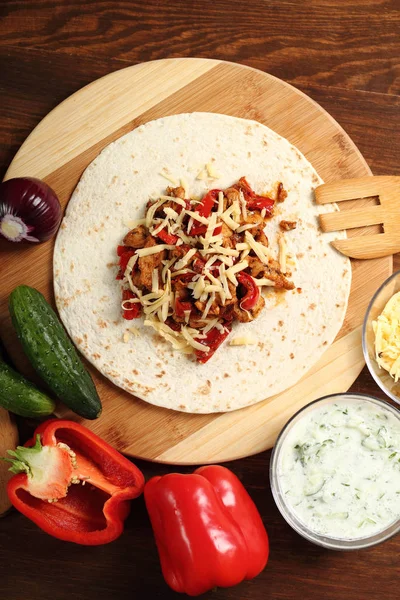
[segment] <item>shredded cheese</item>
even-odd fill
[[[209,222],[208,218],[204,217],[198,213],[194,211],[186,210],[186,214],[190,216],[194,219],[198,221],[203,224],[208,225],[209,223]]]
[[[257,340],[249,336],[237,336],[229,341],[229,345],[232,346],[253,345],[257,343]]]
[[[181,332],[186,341],[195,349],[207,352],[211,349],[207,346],[202,344],[196,340],[194,338],[192,334],[191,336],[191,332],[196,332],[196,330],[192,330],[185,326],[186,327],[182,327]]]
[[[206,180],[208,174],[204,168],[203,167],[196,177],[197,180]]]
[[[247,242],[251,249],[252,249],[263,264],[268,264],[269,257],[267,255],[267,251],[266,247],[256,241],[252,235],[247,231],[245,231],[245,238]]]
[[[177,186],[178,182],[165,170],[167,169],[164,169],[158,173],[166,179],[171,183],[176,186]]]
[[[400,378],[400,292],[396,292],[390,299],[385,306],[382,312],[372,324],[375,337],[375,355],[376,361],[380,367],[386,370],[396,383]]]
[[[221,213],[221,218],[231,230],[236,230],[239,228],[239,224],[234,221],[229,215],[226,215],[227,210],[222,215]]]
[[[197,250],[196,248],[191,248],[181,259],[176,262],[175,267],[176,270],[179,270],[183,268],[195,254],[196,254]]]
[[[259,279],[253,278],[257,285],[261,287],[264,286],[275,286],[275,282],[266,278],[263,278]]]
[[[150,247],[140,249],[136,251],[137,256],[142,257],[151,255],[156,254],[163,251],[164,250],[171,250],[175,248],[175,245],[162,244],[158,244],[158,245]]]
[[[282,273],[286,273],[287,269],[287,245],[283,235],[281,234],[278,238],[279,251],[279,255],[278,262],[279,260],[280,269]]]
[[[213,163],[208,163],[207,165],[206,163],[206,168],[209,178],[214,179],[218,179],[220,178],[220,174],[215,170],[213,165],[211,164]]]
[[[238,284],[238,282],[235,276],[236,273],[247,268],[248,266],[248,262],[246,261],[242,261],[229,268],[226,272],[226,276],[236,287]]]
[[[218,202],[217,215],[219,216],[223,213],[224,203],[224,195],[222,191],[220,191],[218,195]]]
[[[204,310],[202,315],[202,319],[204,319],[206,318],[211,307],[215,300],[215,294],[216,293],[212,292],[207,302]],[[218,287],[219,290],[219,286],[214,286],[217,287]]]

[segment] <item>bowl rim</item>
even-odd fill
[[[390,391],[375,372],[369,354],[366,338],[367,324],[368,318],[376,299],[379,295],[387,286],[391,281],[397,277],[400,277],[400,269],[390,275],[379,287],[375,292],[369,303],[364,317],[362,329],[362,345],[363,353],[366,365],[370,374],[380,389],[392,400],[396,403],[400,405],[400,398],[391,393]]]
[[[307,410],[312,406],[321,402],[328,400],[334,401],[335,398],[342,397],[353,397],[354,400],[371,401],[376,404],[383,404],[388,409],[395,414],[400,422],[400,409],[384,399],[377,398],[368,394],[353,392],[338,392],[340,393],[328,394],[316,399],[301,408],[289,418],[281,430],[276,440],[272,450],[270,461],[269,472],[270,488],[276,505],[281,515],[284,519],[292,528],[297,533],[307,540],[315,544],[331,550],[359,550],[377,545],[391,538],[400,533],[400,518],[379,532],[367,537],[351,539],[345,539],[335,538],[319,534],[315,532],[297,518],[299,526],[293,516],[293,512],[283,500],[281,495],[275,482],[278,479],[277,474],[277,467],[280,447],[280,442],[294,420],[303,412]],[[393,531],[390,530],[394,527]]]

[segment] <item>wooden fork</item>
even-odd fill
[[[315,190],[316,204],[335,203],[348,200],[352,200],[374,196],[378,196],[380,204],[376,206],[322,214],[319,217],[321,229],[326,232],[379,224],[383,226],[384,233],[368,235],[333,241],[332,245],[343,254],[353,258],[362,259],[368,259],[381,257],[400,252],[400,176],[371,176],[344,180],[319,186]]]

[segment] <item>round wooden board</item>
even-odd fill
[[[312,100],[291,86],[272,76],[245,66],[215,60],[183,58],[162,60],[136,65],[110,74],[80,90],[57,107],[38,125],[19,150],[5,177],[32,176],[44,179],[56,190],[64,207],[85,168],[107,144],[149,120],[177,113],[199,111],[216,112],[259,121],[285,137],[302,151],[325,181],[371,174],[367,164],[354,144],[334,119]],[[392,258],[352,262],[353,278],[349,306],[343,326],[334,343],[296,386],[276,396],[247,408],[225,414],[193,415],[159,408],[137,399],[115,386],[90,367],[103,403],[103,414],[97,421],[84,423],[119,450],[129,455],[153,461],[175,464],[200,464],[226,461],[254,454],[271,447],[283,425],[294,412],[319,396],[347,390],[357,377],[364,364],[361,347],[361,325],[367,304],[374,291],[392,271]],[[1,296],[0,313],[2,337],[13,359],[24,373],[32,374],[19,346],[9,320],[7,298],[13,288],[22,283],[37,287],[54,304],[52,285],[52,262],[53,242],[27,248],[15,247],[3,242],[1,246]],[[81,419],[60,405],[57,415],[77,420]],[[351,235],[366,233],[354,230]]]

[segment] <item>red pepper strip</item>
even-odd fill
[[[207,225],[203,224],[199,222],[194,222],[190,230],[189,232],[188,230],[188,235],[194,236],[197,235],[202,235],[206,233],[207,229]]]
[[[119,537],[123,530],[123,522],[129,513],[131,500],[143,493],[144,477],[140,470],[103,440],[83,426],[73,421],[54,419],[44,422],[37,428],[31,441],[10,454],[14,457],[12,471],[17,474],[10,479],[7,486],[8,494],[13,506],[47,533],[59,539],[85,545],[98,545],[110,542]]]
[[[207,225],[202,224],[198,222],[194,222],[192,226],[188,235],[202,235],[206,233],[207,229]],[[221,233],[222,229],[222,225],[217,225],[214,230],[213,235],[218,235]]]
[[[240,284],[246,289],[246,293],[240,302],[240,308],[244,310],[249,310],[253,309],[256,304],[258,300],[260,295],[260,291],[253,277],[243,271],[237,274],[237,278]]]
[[[122,315],[124,319],[128,320],[132,320],[139,317],[141,312],[140,303],[136,302],[137,303],[133,303],[126,304],[122,311]],[[124,289],[122,293],[122,300],[124,301],[133,299],[137,297],[131,290]]]
[[[177,316],[177,317],[181,318],[185,317],[185,311],[191,311],[193,307],[192,303],[189,301],[181,301],[177,296],[175,299],[175,312]]]
[[[198,257],[196,257],[193,262],[192,265],[193,270],[197,273],[200,274],[204,272],[205,265],[206,263],[202,258]]]
[[[268,197],[260,196],[255,196],[255,197],[247,201],[247,208],[250,210],[260,210],[266,209],[266,216],[271,216],[275,202],[274,200]]]
[[[164,228],[157,233],[157,237],[159,237],[163,242],[167,244],[172,245],[176,244],[177,240],[178,240],[178,236],[172,234],[168,234],[165,230]]]
[[[118,245],[117,248],[117,254],[119,257],[123,255],[129,248],[123,245]]]
[[[195,350],[195,354],[198,362],[204,364],[211,358],[217,349],[227,337],[231,330],[230,324],[224,324],[224,330],[220,331],[215,327],[206,334],[206,338],[196,339],[199,343],[209,347],[208,351]]]
[[[211,212],[215,202],[218,198],[218,195],[221,190],[217,189],[212,189],[202,198],[201,202],[197,205],[195,210],[203,217],[208,217]]]
[[[136,250],[126,247],[127,249],[125,252],[120,255],[119,265],[122,272],[123,274],[125,271],[130,258],[136,253]]]
[[[269,216],[272,214],[272,210],[275,203],[275,201],[269,197],[259,196],[254,192],[245,177],[241,177],[238,183],[233,186],[236,189],[241,190],[243,194],[247,204],[247,208],[250,210],[259,210],[266,209],[266,215]]]
[[[167,583],[174,591],[196,596],[216,587],[228,587],[236,585],[245,579],[251,579],[260,573],[267,563],[269,551],[268,537],[256,506],[237,477],[225,467],[215,465],[199,468],[192,474],[171,473],[161,477],[153,477],[145,486],[144,495],[158,550],[163,574]]]

